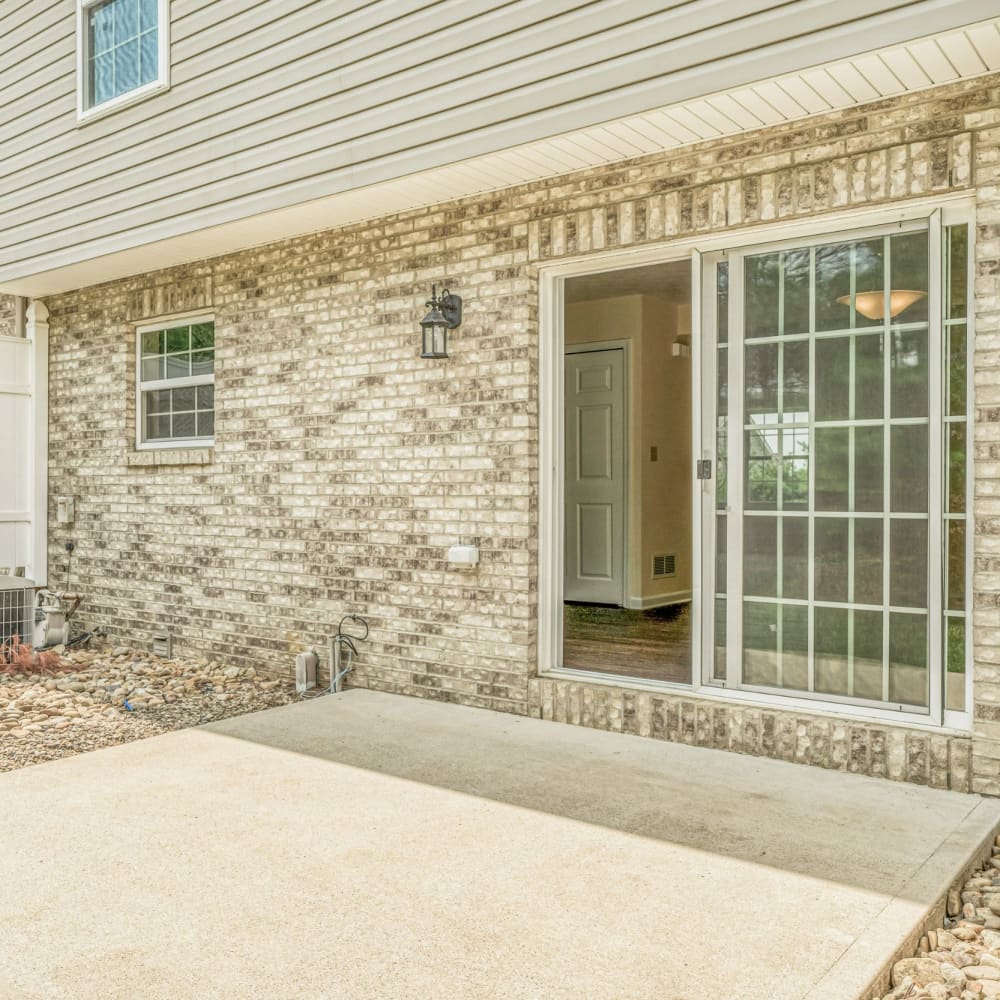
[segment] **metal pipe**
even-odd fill
[[[330,693],[338,693],[341,689],[341,683],[344,677],[353,669],[352,664],[354,652],[353,643],[345,636],[339,634],[330,640],[330,660],[331,664],[330,685]],[[347,666],[343,667],[343,649],[346,644],[348,652]]]
[[[359,616],[354,614],[348,614],[342,618],[336,634],[329,642],[330,670],[330,693],[340,692],[342,679],[353,670],[353,660],[357,652],[355,639],[362,640],[366,639],[369,633],[367,622]],[[364,627],[364,635],[354,635],[343,632],[344,621],[353,621]],[[343,653],[345,646],[347,650],[346,667],[343,661]]]

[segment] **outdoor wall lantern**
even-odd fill
[[[854,309],[869,320],[878,320],[884,316],[885,308],[885,293],[881,291],[855,293]],[[925,297],[927,292],[905,289],[889,290],[889,317],[894,318],[916,302]],[[837,297],[838,304],[851,305],[851,295]]]
[[[421,322],[422,334],[422,350],[421,357],[435,359],[448,357],[447,345],[448,331],[460,325],[462,318],[462,299],[444,288],[440,297],[438,297],[435,284],[432,288],[432,299],[426,303],[430,310]]]

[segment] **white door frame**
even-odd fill
[[[631,340],[624,338],[612,340],[568,345],[564,345],[564,354],[578,354],[621,349],[623,353],[624,389],[623,396],[624,418],[624,451],[623,472],[625,488],[623,519],[623,560],[622,607],[628,599],[628,582],[631,552],[629,537],[631,526],[630,514],[632,465],[630,451],[633,436],[631,424],[632,410],[632,381],[634,377]],[[565,476],[565,462],[561,467]],[[563,583],[565,578],[565,566],[563,572]],[[563,487],[565,493],[565,477]]]
[[[927,729],[928,719],[885,709],[827,702],[715,686],[703,683],[702,617],[703,587],[700,559],[693,560],[692,631],[693,684],[680,684],[564,671],[559,667],[562,646],[563,428],[563,396],[560,375],[564,350],[564,286],[567,278],[660,263],[697,259],[695,255],[768,243],[810,239],[818,234],[861,229],[928,217],[934,209],[970,205],[970,193],[964,190],[882,206],[865,205],[766,225],[749,226],[640,247],[587,254],[539,265],[539,443],[538,674],[547,676],[571,674],[599,683],[659,689],[695,689],[699,697],[813,712],[819,710],[849,718],[883,719]],[[704,406],[701,379],[701,331],[696,325],[701,307],[700,284],[692,282],[692,456],[715,458],[715,442],[699,418]],[[704,537],[702,503],[697,495],[692,508],[692,536],[697,547]],[[961,723],[945,713],[944,727]],[[692,470],[692,488],[698,495],[702,492]],[[975,311],[970,310],[970,342]],[[954,731],[965,732],[964,720]]]
[[[628,341],[609,341],[591,344],[565,345],[565,282],[568,277],[619,270],[647,263],[683,262],[690,259],[691,250],[684,247],[664,247],[652,254],[611,254],[591,256],[581,261],[562,263],[540,269],[539,408],[540,412],[539,559],[538,601],[539,611],[538,672],[544,674],[562,670],[564,563],[565,449],[563,359],[566,353],[621,346],[626,347],[625,362],[629,376],[626,387],[626,407],[631,410],[632,355]],[[697,398],[694,325],[692,331],[692,402]],[[692,419],[695,447],[692,454],[699,454],[700,420]],[[700,516],[693,510],[692,540],[700,538]],[[628,505],[626,501],[625,553],[627,578],[629,556],[628,533]],[[689,688],[689,684],[635,681],[640,684]],[[629,447],[630,435],[626,431],[626,477],[630,475]],[[695,592],[692,596],[692,624],[700,596]],[[693,636],[693,663],[698,653],[697,637]],[[698,564],[694,559],[693,582],[699,579]],[[601,675],[587,672],[586,676],[598,679]]]

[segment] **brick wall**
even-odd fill
[[[17,303],[14,297],[0,294],[0,337],[11,337],[15,335],[15,311]]]
[[[353,684],[947,786],[1000,793],[1000,576],[996,562],[1000,377],[1000,308],[999,78],[994,76],[777,128],[307,237],[51,298],[51,493],[78,496],[73,584],[87,593],[86,621],[140,643],[164,628],[174,635],[176,648],[286,673],[302,644],[321,644],[348,610],[363,613],[373,624]],[[537,264],[550,259],[919,196],[975,188],[979,206],[977,279],[976,740],[784,711],[735,708],[681,694],[645,695],[620,687],[536,678],[537,464]],[[134,323],[195,308],[215,311],[217,334],[217,426],[215,448],[192,453],[134,453]],[[430,284],[445,279],[465,298],[466,315],[447,362],[419,360],[418,324]],[[456,541],[480,545],[483,563],[473,573],[449,570],[443,555]],[[66,529],[51,525],[51,578],[60,580]]]

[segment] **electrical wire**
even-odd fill
[[[333,642],[341,641],[341,646],[347,650],[347,662],[338,675],[334,673],[334,660],[332,656],[329,666],[329,681],[327,687],[323,688],[318,686],[299,693],[299,700],[310,700],[331,693],[337,693],[333,684],[339,684],[347,675],[353,671],[353,660],[357,652],[355,642],[367,640],[369,633],[369,627],[367,621],[360,615],[350,613],[343,616],[338,626],[337,632],[333,638]],[[344,623],[350,621],[356,623],[364,627],[364,634],[358,635],[344,631]]]

